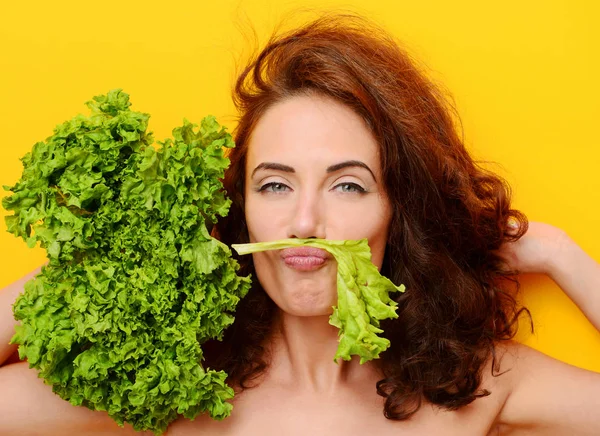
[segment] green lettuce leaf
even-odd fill
[[[19,353],[64,400],[96,410],[105,410],[117,423],[130,422],[135,429],[162,432],[179,414],[192,418],[205,411],[217,420],[230,415],[233,390],[225,384],[226,374],[202,367],[202,343],[211,338],[221,339],[225,328],[233,323],[236,305],[249,289],[251,278],[237,276],[238,265],[228,247],[210,236],[209,229],[219,217],[227,214],[230,205],[220,181],[229,163],[223,149],[235,146],[231,137],[210,115],[202,120],[200,127],[185,120],[183,126],[173,130],[173,137],[154,148],[152,134],[147,131],[149,115],[130,110],[129,96],[118,89],[89,101],[90,116],[79,115],[56,127],[52,136],[39,143],[22,159],[24,168],[21,179],[13,186],[4,188],[13,192],[2,201],[5,209],[14,213],[5,218],[9,231],[33,246],[38,243],[47,250],[48,264],[36,278],[25,285],[25,290],[14,305],[14,317],[21,322],[11,342],[20,344]]]
[[[371,251],[366,239],[341,241],[317,239],[286,239],[276,241],[231,245],[241,255],[269,250],[276,250],[299,246],[309,246],[326,250],[335,257],[337,264],[337,280],[338,302],[334,308],[329,323],[339,328],[339,344],[334,360],[350,360],[352,355],[359,355],[361,364],[376,358],[389,347],[390,341],[377,335],[383,331],[380,327],[380,320],[397,318],[396,308],[398,304],[390,298],[389,293],[397,291],[404,292],[405,285],[396,286],[387,278],[381,275],[376,267],[371,261]]]

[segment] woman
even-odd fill
[[[593,416],[599,409],[600,375],[567,365],[510,340],[514,335],[519,311],[511,293],[517,272],[548,273],[584,312],[595,326],[600,328],[600,266],[559,229],[542,223],[529,223],[521,212],[511,209],[509,191],[502,179],[477,167],[464,148],[441,95],[385,33],[356,17],[325,17],[281,37],[273,38],[259,56],[244,69],[236,84],[234,99],[241,113],[225,187],[234,203],[229,215],[216,226],[215,234],[228,244],[291,238],[368,239],[376,266],[397,284],[406,284],[407,291],[397,297],[399,318],[382,325],[392,345],[379,360],[361,365],[355,360],[333,364],[338,331],[327,322],[336,301],[336,265],[326,252],[311,249],[271,251],[240,258],[244,271],[256,274],[255,286],[240,305],[234,323],[223,342],[205,344],[208,367],[226,369],[237,392],[231,417],[219,423],[203,416],[194,421],[178,420],[169,427],[168,435],[207,434],[566,434],[599,434],[600,421]],[[0,383],[18,398],[1,406],[17,424],[0,428],[42,433],[125,434],[101,413],[74,408],[56,397],[20,363],[1,368]],[[35,405],[38,423],[24,415],[24,405]],[[2,297],[20,291],[17,284]],[[518,225],[514,230],[507,223],[512,217]],[[1,331],[8,339],[12,324]]]

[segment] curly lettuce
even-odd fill
[[[210,229],[219,217],[227,215],[230,204],[220,181],[229,163],[223,149],[235,146],[230,135],[211,115],[202,120],[200,127],[185,120],[183,126],[173,130],[173,137],[154,147],[152,134],[147,131],[149,115],[130,110],[129,96],[118,89],[87,102],[91,115],[79,115],[55,128],[54,134],[34,147],[22,160],[24,168],[21,179],[13,186],[4,188],[13,192],[2,201],[5,209],[14,213],[6,218],[7,230],[33,246],[39,243],[47,252],[48,264],[36,278],[25,285],[25,290],[14,305],[14,317],[21,322],[11,342],[19,344],[19,355],[29,363],[60,397],[75,405],[106,411],[118,424],[131,423],[136,430],[150,429],[159,434],[180,414],[190,419],[205,411],[218,420],[231,414],[233,391],[225,382],[226,373],[202,367],[202,343],[211,338],[221,339],[224,329],[233,323],[236,305],[249,290],[250,278],[236,275],[239,266],[228,247],[210,236]]]
[[[339,344],[334,359],[337,363],[339,358],[349,360],[355,355],[359,356],[361,364],[376,358],[389,347],[390,341],[377,335],[384,331],[380,328],[380,320],[397,318],[397,303],[390,298],[389,292],[405,292],[405,285],[396,286],[387,278],[381,275],[371,260],[371,251],[366,239],[341,241],[318,239],[285,239],[276,241],[242,244],[233,244],[232,248],[242,255],[269,250],[277,250],[290,247],[307,246],[323,249],[335,257],[337,264],[337,285],[338,301],[330,318],[330,324],[339,328]]]

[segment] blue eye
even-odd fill
[[[366,191],[364,188],[359,185],[355,183],[342,183],[337,185],[334,189],[341,187],[340,191],[342,192],[349,193],[365,193]]]
[[[283,192],[287,189],[289,189],[290,188],[286,185],[282,183],[278,182],[271,182],[264,185],[259,188],[259,192],[269,192],[278,193]]]

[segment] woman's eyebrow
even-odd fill
[[[356,160],[350,160],[342,162],[327,167],[326,172],[328,173],[332,173],[348,167],[358,167],[366,169],[370,173],[374,180],[376,180],[375,176],[371,169],[364,162]],[[256,172],[260,170],[274,170],[291,173],[295,173],[295,169],[292,167],[287,165],[274,162],[261,162],[253,171],[251,177],[253,177]]]
[[[376,179],[374,174],[370,168],[366,164],[361,161],[353,160],[349,160],[333,165],[329,166],[326,170],[327,173],[335,172],[344,168],[351,167],[358,167],[363,168],[369,171],[375,181]]]
[[[261,162],[253,171],[251,177],[253,177],[255,173],[259,170],[275,170],[292,173],[296,173],[294,168],[287,165],[282,164],[273,162]]]

